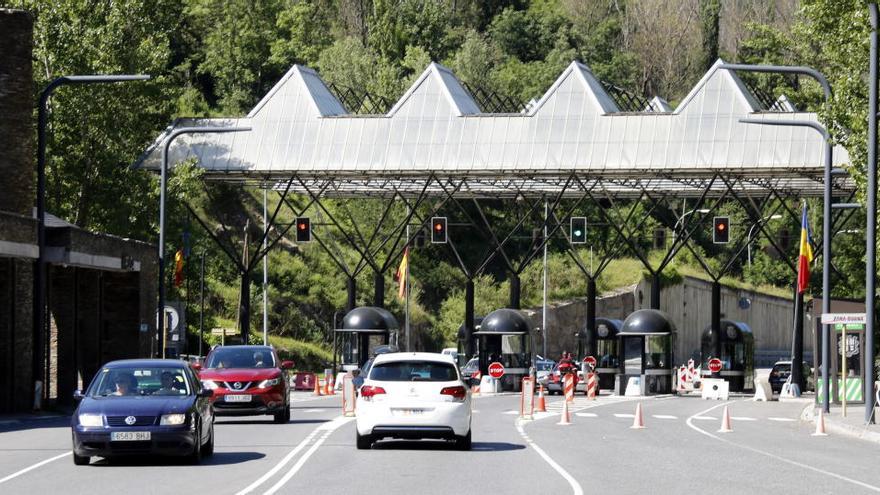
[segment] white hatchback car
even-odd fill
[[[469,390],[462,380],[457,366],[450,356],[432,353],[391,353],[377,356],[360,390],[356,405],[357,416],[356,423],[357,434],[356,441],[358,449],[369,449],[374,441],[384,438],[419,439],[428,438],[454,440],[456,448],[463,450],[471,450],[471,399]]]

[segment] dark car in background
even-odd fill
[[[780,393],[784,384],[789,378],[791,374],[792,365],[792,361],[788,360],[784,361],[777,361],[774,365],[769,374],[769,382],[773,393]],[[815,380],[812,374],[812,370],[808,363],[803,362],[803,375],[806,386],[806,391],[815,390]]]
[[[213,411],[210,403],[211,391],[203,389],[197,376],[188,363],[178,360],[117,360],[103,366],[84,393],[77,391],[74,396],[79,403],[71,419],[73,450],[73,460],[76,465],[88,465],[92,456],[110,458],[123,455],[148,454],[187,456],[194,462],[199,462],[203,456],[212,455],[214,448]]]
[[[215,414],[233,416],[272,415],[276,423],[287,423],[290,419],[290,385],[286,370],[292,369],[295,364],[291,361],[280,361],[273,347],[258,345],[239,345],[235,346],[220,346],[213,348],[199,368],[199,377],[204,387],[213,391],[212,401]]]

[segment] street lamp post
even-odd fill
[[[167,183],[166,179],[168,166],[168,152],[170,145],[174,139],[183,134],[194,134],[223,133],[249,131],[251,127],[238,127],[234,128],[222,127],[182,127],[172,131],[165,140],[162,150],[162,162],[160,174],[160,204],[158,260],[159,282],[158,290],[159,294],[157,317],[158,321],[157,333],[160,338],[162,359],[166,358],[165,317],[164,313],[165,303],[165,286],[164,282],[165,266],[165,210]]]
[[[46,253],[45,224],[46,168],[46,129],[48,118],[48,100],[54,90],[61,86],[150,80],[150,75],[74,75],[59,77],[50,82],[40,93],[38,107],[37,192],[36,198],[38,259],[35,264],[33,288],[34,293],[32,370],[35,390],[40,386],[42,373],[45,344],[43,338],[45,323],[46,289],[45,282],[46,274],[45,257]]]
[[[748,265],[751,270],[752,261],[751,248],[752,240],[753,242],[752,236],[754,229],[766,221],[778,219],[782,218],[782,215],[778,214],[774,214],[764,218],[760,220],[751,227],[748,233],[747,240],[747,249]]]
[[[745,119],[740,122],[770,125],[787,125],[811,127],[821,133],[825,143],[823,180],[824,184],[823,205],[823,242],[822,313],[830,313],[831,225],[832,196],[831,192],[832,158],[833,149],[831,143],[829,134],[825,128],[818,124],[812,122],[790,121],[766,121],[750,119]],[[741,64],[721,64],[720,68],[728,70],[768,73],[806,75],[816,80],[822,88],[826,105],[830,104],[832,93],[830,85],[822,73],[809,67]],[[823,408],[825,412],[830,412],[828,363],[830,359],[830,354],[828,350],[830,329],[829,325],[822,325],[822,378],[826,392],[823,396]],[[802,366],[792,366],[792,379],[800,378]],[[871,4],[872,22],[876,21],[876,4]],[[873,39],[877,39],[875,30]],[[798,385],[804,380],[799,380]]]
[[[676,236],[677,229],[679,224],[683,222],[684,218],[689,215],[695,213],[706,214],[711,211],[708,209],[693,209],[683,213],[677,220],[673,227],[672,231],[673,237],[673,245],[675,244]]]

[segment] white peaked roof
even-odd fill
[[[556,183],[572,175],[640,180],[685,177],[710,177],[723,174],[788,181],[781,185],[791,190],[821,189],[814,177],[821,177],[823,140],[814,130],[801,127],[740,124],[741,118],[817,121],[815,113],[763,113],[758,102],[734,72],[720,69],[717,61],[673,111],[666,101],[656,97],[644,113],[622,112],[587,66],[573,61],[529,111],[519,114],[485,114],[449,69],[432,62],[386,115],[350,115],[313,70],[295,65],[244,119],[183,119],[173,123],[144,153],[135,166],[151,169],[160,168],[161,144],[170,129],[181,126],[250,126],[250,132],[180,136],[170,147],[171,164],[195,156],[209,178],[232,180],[298,179],[303,180],[331,179],[342,181],[355,192],[359,186],[404,178],[435,177],[471,177],[475,193],[493,194],[492,184],[509,179],[532,191],[553,192]],[[834,158],[836,165],[849,162],[846,150],[837,146]]]

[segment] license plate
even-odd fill
[[[230,394],[225,396],[225,402],[250,402],[252,396],[247,394]]]
[[[404,416],[419,415],[424,413],[426,411],[423,409],[401,408],[393,410],[394,414]]]
[[[149,441],[151,438],[151,432],[147,431],[139,431],[137,432],[111,432],[111,441]]]

